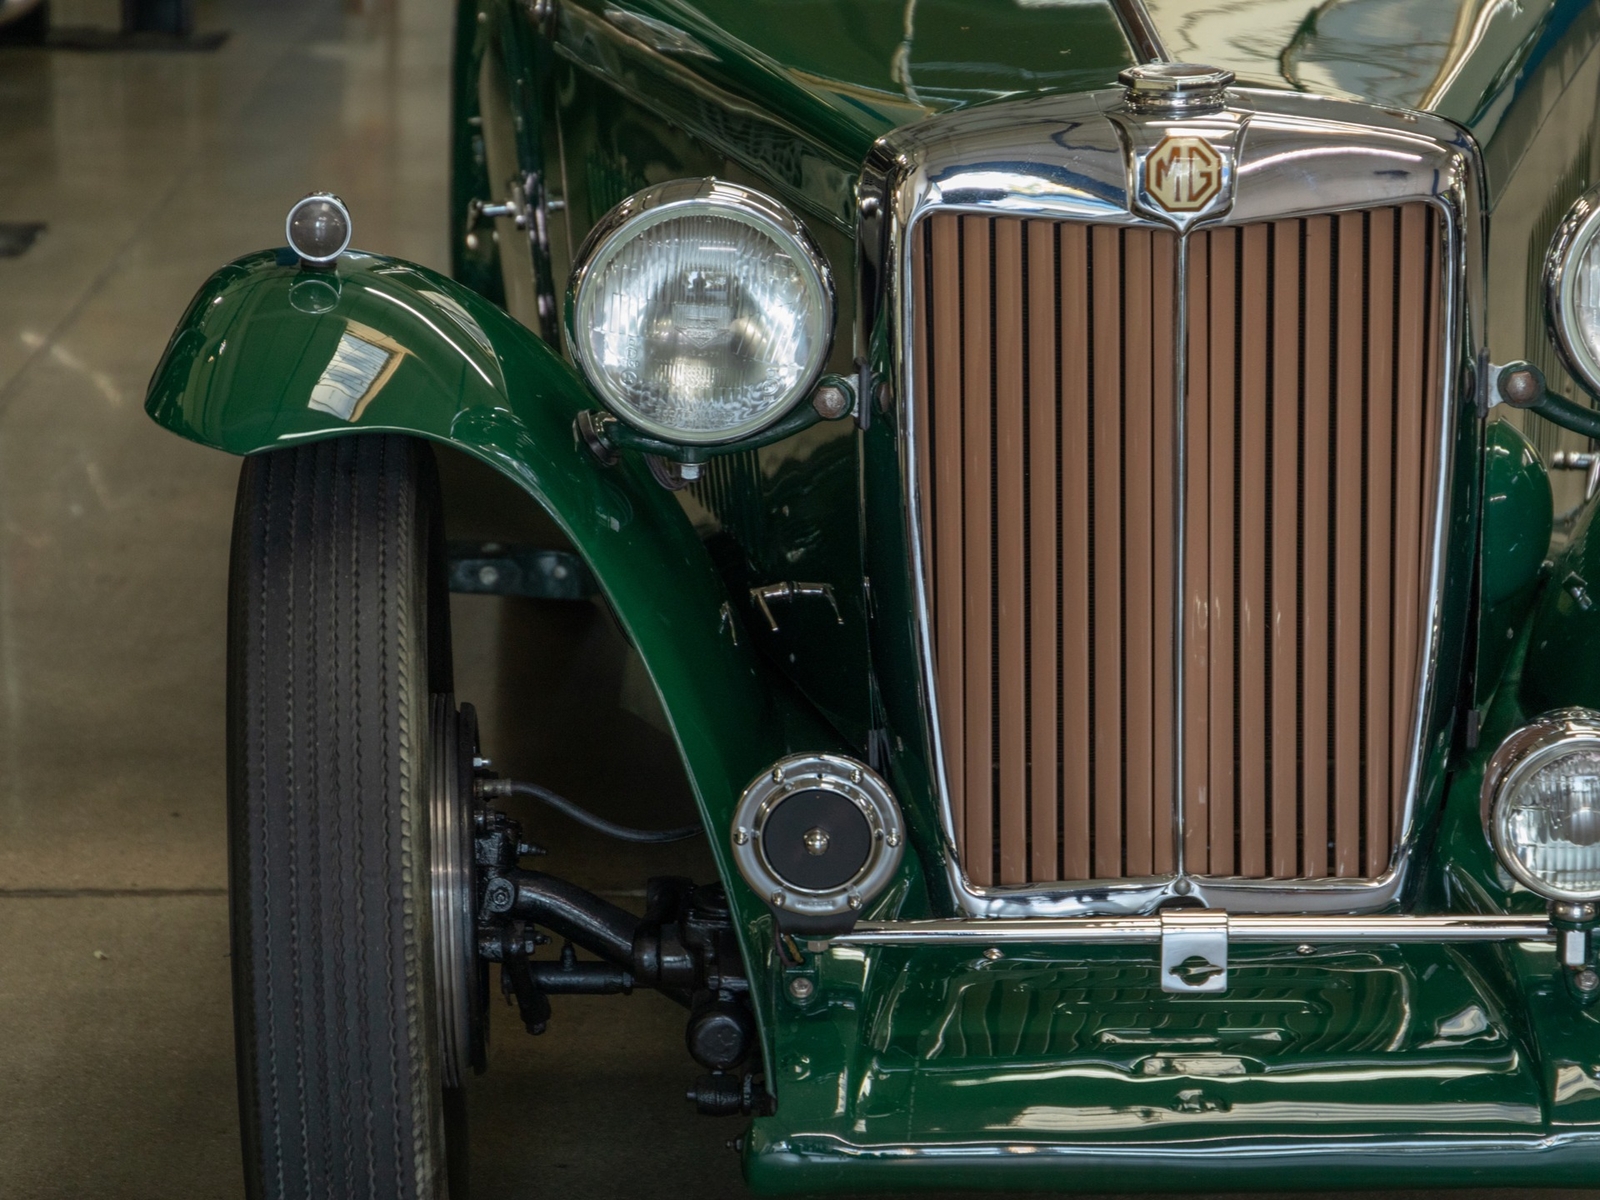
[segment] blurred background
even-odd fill
[[[288,205],[315,187],[339,191],[354,214],[357,244],[447,271],[447,93],[452,7],[444,1],[200,3],[188,30],[118,32],[119,1],[51,0],[46,45],[36,42],[42,9],[23,16],[0,45],[0,1198],[209,1199],[241,1197],[229,989],[224,802],[224,590],[237,462],[162,433],[143,413],[144,388],[169,334],[199,283],[230,258],[281,242]],[[496,1005],[491,1070],[471,1093],[474,1171],[482,1195],[614,1196],[621,1180],[648,1181],[655,1195],[744,1196],[730,1122],[697,1117],[683,1093],[700,1070],[684,1051],[682,1010],[661,995],[556,998],[550,1033],[530,1039],[511,1010]],[[694,818],[675,752],[654,718],[653,695],[599,604],[455,596],[459,694],[480,708],[486,750],[508,774],[540,780],[576,799],[638,797],[607,811],[641,826],[683,825]],[[582,879],[621,905],[642,908],[642,881],[651,874],[713,875],[705,847],[620,847],[553,815],[522,812],[533,838],[551,850],[550,868]],[[560,544],[522,495],[508,485],[478,501],[514,511],[532,543]],[[487,513],[452,510],[450,536],[471,539],[487,526]],[[603,729],[573,725],[596,701],[615,710]],[[478,468],[454,459],[442,464],[447,479]]]

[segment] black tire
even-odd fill
[[[247,1193],[254,1200],[437,1200],[461,1193],[462,1145],[447,1143],[430,906],[429,723],[434,696],[452,692],[439,494],[432,454],[424,442],[396,436],[357,436],[272,452],[246,460],[238,491],[230,583],[229,682],[229,829],[235,1025]]]

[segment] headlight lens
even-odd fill
[[[831,345],[834,296],[826,265],[797,220],[776,202],[744,188],[710,179],[663,184],[632,196],[600,222],[580,252],[569,293],[568,336],[573,356],[600,397],[619,417],[643,431],[671,441],[704,444],[736,440],[773,424],[810,390],[821,373]]]
[[[1547,255],[1545,268],[1548,316],[1555,341],[1570,371],[1591,390],[1600,391],[1600,187],[1587,192],[1572,206],[1555,234]]]
[[[1530,889],[1550,899],[1580,901],[1600,899],[1600,714],[1582,710],[1566,710],[1548,715],[1511,735],[1495,754],[1485,778],[1486,818],[1492,843],[1508,871]]]

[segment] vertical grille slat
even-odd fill
[[[1031,879],[1050,879],[1066,871],[1059,857],[1062,816],[1061,759],[1057,750],[1064,719],[1059,708],[1061,633],[1059,622],[1058,577],[1060,562],[1057,479],[1061,457],[1058,416],[1062,406],[1057,348],[1057,282],[1056,227],[1051,223],[1033,222],[1026,227],[1026,257],[1028,270],[1027,319],[1029,357],[1026,468],[1029,533],[1028,557],[1029,755],[1031,805]],[[1075,768],[1085,757],[1079,752],[1070,756]]]
[[[1072,880],[1091,876],[1090,812],[1093,782],[1089,749],[1092,745],[1090,495],[1091,438],[1089,392],[1089,300],[1088,229],[1082,225],[1068,224],[1059,227],[1059,297],[1061,332],[1060,454],[1057,473],[1059,493],[1060,551],[1056,566],[1061,605],[1059,622],[1062,723],[1060,743],[1064,775],[1062,851],[1064,877]]]
[[[1404,782],[1391,774],[1391,641],[1394,612],[1391,595],[1392,518],[1393,504],[1392,464],[1395,429],[1395,212],[1391,209],[1372,212],[1370,221],[1367,300],[1367,479],[1365,636],[1366,650],[1362,700],[1367,742],[1364,806],[1365,854],[1361,872],[1369,877],[1379,874],[1387,863],[1392,845],[1391,796]]]
[[[1209,462],[1210,487],[1209,530],[1209,731],[1210,735],[1208,780],[1210,837],[1208,874],[1235,875],[1236,804],[1235,629],[1236,510],[1234,504],[1236,434],[1236,277],[1237,229],[1222,229],[1209,234]]]
[[[1151,280],[1152,433],[1151,437],[1153,538],[1151,558],[1154,581],[1154,612],[1150,624],[1153,682],[1151,726],[1154,828],[1153,871],[1162,875],[1176,868],[1176,808],[1174,734],[1175,703],[1174,638],[1176,623],[1175,529],[1170,515],[1174,512],[1176,473],[1175,449],[1176,427],[1175,352],[1178,320],[1172,283],[1177,271],[1177,238],[1163,231],[1152,236]]]
[[[1305,221],[1303,294],[1301,323],[1303,332],[1300,519],[1301,539],[1299,575],[1301,622],[1299,689],[1301,702],[1300,745],[1303,871],[1312,878],[1329,875],[1329,795],[1331,752],[1330,669],[1332,611],[1330,601],[1332,535],[1330,504],[1331,401],[1333,253],[1333,219],[1320,215]]]
[[[1437,482],[1444,327],[1439,220],[1425,204],[1199,231],[1188,235],[1183,445],[1178,444],[1175,361],[1180,242],[1165,230],[939,213],[913,233],[916,462],[946,785],[963,869],[974,886],[1019,886],[1168,874],[1177,867],[1177,805],[1183,804],[1184,868],[1194,874],[1252,879],[1375,878],[1390,865],[1411,761]],[[1182,522],[1175,502],[1179,452],[1185,477]],[[1175,565],[1179,536],[1187,562],[1181,595]],[[1178,722],[1184,731],[1182,779],[1176,779]],[[1172,636],[1181,620],[1185,654],[1176,660]]]
[[[967,860],[975,883],[994,883],[995,832],[994,783],[994,637],[992,590],[994,579],[992,469],[994,418],[992,335],[993,329],[990,220],[980,216],[961,217],[962,291],[962,491],[963,547],[965,723],[966,757]]]
[[[1009,219],[995,221],[994,287],[996,450],[995,461],[998,660],[999,866],[1001,878],[1026,878],[1029,870],[1028,851],[1027,712],[1025,520],[1023,279],[1021,221]]]
[[[1247,226],[1242,232],[1240,283],[1239,377],[1238,550],[1238,715],[1239,874],[1259,878],[1268,874],[1268,797],[1267,682],[1266,572],[1271,559],[1267,542],[1268,406],[1268,225]]]
[[[1302,845],[1299,700],[1300,678],[1300,522],[1298,516],[1301,498],[1301,335],[1302,223],[1296,219],[1276,222],[1272,230],[1272,455],[1269,479],[1272,528],[1268,577],[1271,595],[1271,721],[1269,733],[1273,830],[1271,875],[1289,879],[1302,873]]]
[[[1122,671],[1124,654],[1122,500],[1122,295],[1121,230],[1102,226],[1091,229],[1091,469],[1092,537],[1089,562],[1092,607],[1090,629],[1093,804],[1091,811],[1092,866],[1096,877],[1122,877],[1124,768]]]
[[[1125,589],[1124,736],[1126,766],[1124,874],[1144,877],[1153,873],[1154,813],[1153,729],[1154,693],[1153,623],[1157,616],[1154,604],[1153,556],[1154,542],[1153,474],[1147,457],[1153,447],[1152,235],[1150,230],[1130,230],[1123,233],[1125,270],[1123,333],[1124,369],[1124,439],[1123,496],[1125,511],[1123,536]]]
[[[1189,239],[1188,258],[1187,394],[1185,408],[1185,527],[1181,535],[1185,541],[1184,662],[1180,684],[1184,730],[1184,861],[1193,872],[1209,871],[1210,820],[1209,759],[1211,741],[1209,699],[1210,643],[1210,406],[1210,233],[1202,232]]]
[[[1362,803],[1361,691],[1351,680],[1359,678],[1363,661],[1362,626],[1363,556],[1362,551],[1364,412],[1365,282],[1363,266],[1364,215],[1349,212],[1338,217],[1338,260],[1336,272],[1336,339],[1333,459],[1329,472],[1334,484],[1334,664],[1334,738],[1335,860],[1332,874],[1343,878],[1359,876],[1360,823]]]

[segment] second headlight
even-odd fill
[[[797,219],[777,202],[740,186],[705,178],[661,184],[629,197],[597,224],[580,251],[568,292],[567,332],[572,355],[606,406],[630,425],[665,440],[689,444],[712,444],[738,440],[772,425],[809,392],[823,370],[831,346],[835,293],[826,263]]]
[[[1483,787],[1483,813],[1489,838],[1507,871],[1530,890],[1551,900],[1585,902],[1600,899],[1600,713],[1579,708],[1551,712],[1511,734],[1495,753],[1486,772]]]

